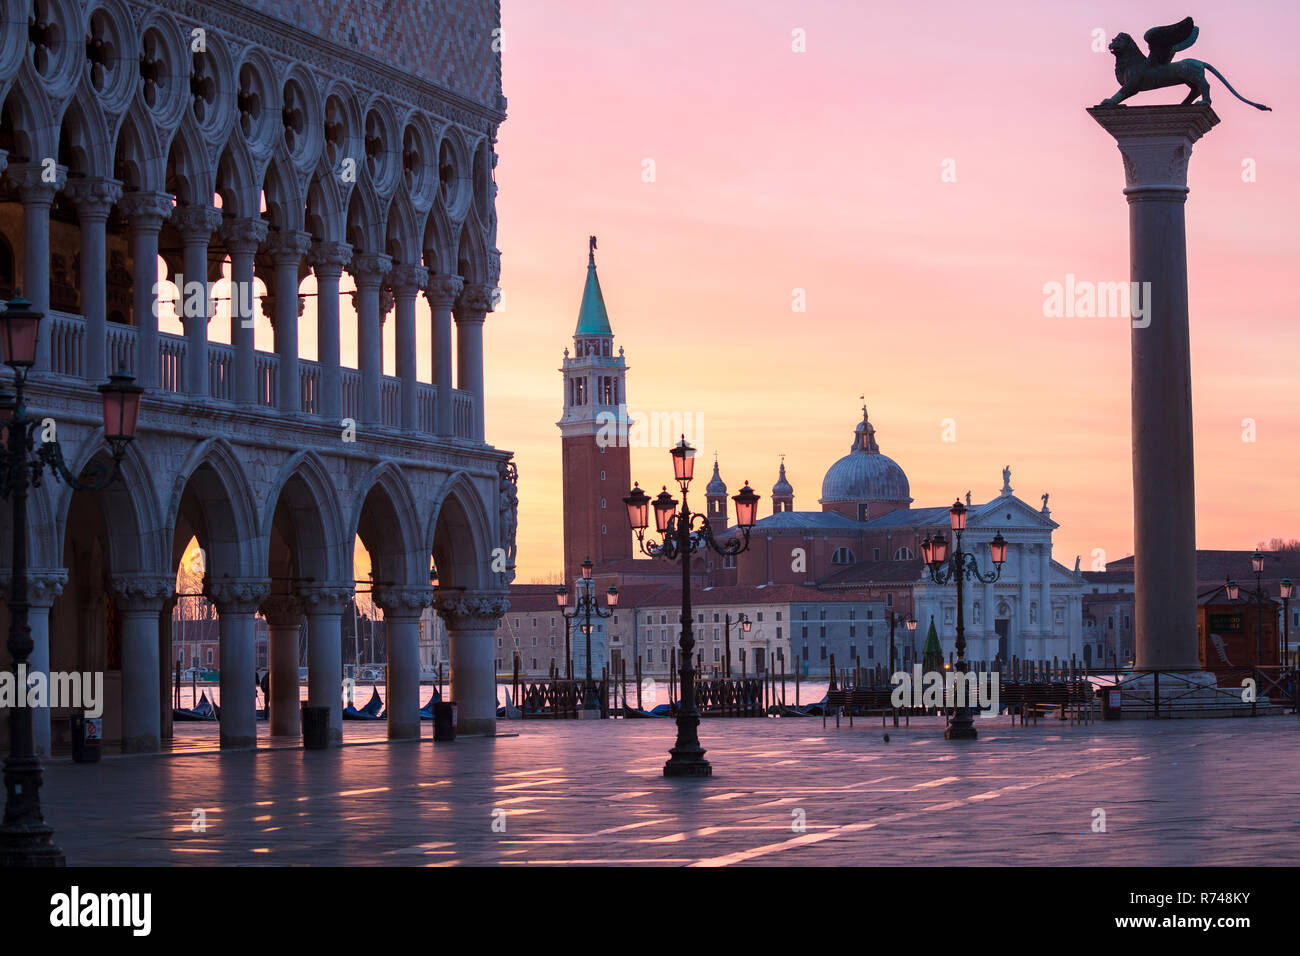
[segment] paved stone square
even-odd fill
[[[70,865],[521,865],[525,864],[766,865],[1046,864],[1051,865],[1300,864],[1300,762],[1293,757],[1300,734],[1300,718],[1130,721],[1074,726],[1052,719],[1022,728],[1003,718],[979,721],[981,739],[972,743],[947,742],[934,718],[883,731],[878,719],[822,728],[821,719],[705,720],[700,733],[716,774],[709,780],[665,780],[660,772],[675,729],[668,720],[501,722],[497,738],[358,743],[322,753],[295,749],[105,757],[99,764],[77,765],[58,757],[47,767],[43,804]],[[1094,809],[1105,810],[1106,832],[1093,832]],[[207,831],[194,831],[195,809],[202,809]]]

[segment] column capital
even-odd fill
[[[434,590],[427,586],[391,586],[376,586],[372,594],[373,601],[384,611],[386,617],[418,617],[433,600]]]
[[[277,593],[270,595],[262,602],[261,609],[270,626],[294,626],[299,623],[304,613],[303,602],[294,594]]]
[[[204,594],[218,608],[218,613],[241,614],[252,614],[256,612],[269,593],[269,580],[262,578],[224,578],[206,583]]]
[[[333,585],[327,584],[319,586],[303,586],[298,589],[297,594],[303,605],[307,614],[341,614],[353,596],[353,587],[342,584]]]
[[[436,275],[430,277],[425,290],[425,294],[432,307],[437,308],[449,309],[454,306],[464,286],[464,282],[461,277],[452,275]]]
[[[393,266],[389,276],[389,284],[397,296],[414,296],[429,282],[429,271],[426,267],[409,264],[398,264]]]
[[[352,247],[348,244],[343,242],[319,242],[313,244],[308,253],[308,260],[316,274],[338,277],[342,271],[351,261],[353,257]]]
[[[8,166],[5,173],[6,178],[19,190],[24,202],[52,202],[55,193],[63,189],[67,181],[68,167],[60,165],[47,166],[40,163],[16,163]]]
[[[210,237],[222,224],[222,215],[220,210],[210,206],[176,206],[172,212],[171,220],[184,240],[206,242]]]
[[[110,579],[110,588],[115,600],[123,610],[141,612],[158,612],[175,593],[175,577],[146,573],[125,573],[112,575]]]
[[[1187,191],[1187,167],[1193,144],[1221,120],[1209,105],[1171,106],[1089,108],[1088,113],[1116,140],[1124,161],[1127,193],[1157,189]]]
[[[455,308],[457,321],[483,321],[487,313],[492,311],[499,300],[499,290],[494,286],[478,284],[471,284],[464,287],[457,300]]]
[[[392,258],[386,254],[366,253],[358,253],[354,250],[351,261],[347,268],[357,281],[359,287],[362,284],[378,286],[379,282],[392,270]]]
[[[298,265],[311,246],[311,237],[309,233],[297,230],[271,231],[264,242],[276,265]]]
[[[260,218],[232,218],[224,221],[219,228],[219,235],[227,251],[233,254],[253,254],[267,237],[269,229],[268,223]]]
[[[50,607],[56,598],[61,595],[68,578],[67,569],[29,569],[27,573],[28,591],[28,604],[34,607]],[[10,569],[0,570],[0,595],[5,601],[9,600],[12,579]]]
[[[106,219],[110,210],[123,196],[123,183],[115,179],[104,177],[72,178],[65,183],[63,192],[76,205],[79,217],[102,220]]]
[[[505,593],[499,592],[473,591],[461,592],[451,591],[445,594],[440,593],[435,596],[435,608],[449,628],[495,628],[503,615],[508,611],[510,603]]]
[[[164,220],[171,216],[174,208],[174,198],[170,193],[150,191],[125,192],[117,204],[119,209],[129,220],[132,228],[159,228]]]

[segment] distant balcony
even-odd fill
[[[51,373],[83,378],[85,325],[81,316],[51,311],[42,325],[42,333],[50,336]],[[158,337],[159,389],[184,394],[186,390],[185,374],[187,343],[183,336],[159,332]],[[233,403],[235,350],[231,345],[208,342],[208,387],[211,400]],[[108,367],[136,374],[136,327],[111,322],[107,324],[106,352]],[[279,389],[279,355],[255,350],[254,361],[257,406],[277,410]],[[299,358],[302,413],[317,416],[321,407],[322,367],[319,363]],[[438,384],[417,383],[417,433],[434,437],[440,390]],[[473,440],[474,427],[474,395],[469,391],[451,389],[453,432],[455,438]],[[383,375],[380,398],[380,424],[397,430],[401,429],[401,378]],[[361,422],[362,378],[360,371],[343,366],[341,370],[341,416]]]

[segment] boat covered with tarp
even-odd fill
[[[351,704],[344,708],[342,715],[344,720],[377,720],[382,719],[386,716],[383,703],[376,689],[372,689],[372,697],[360,710]]]
[[[204,691],[199,701],[193,708],[173,708],[173,721],[212,721],[218,719],[218,709],[212,705],[206,693]]]

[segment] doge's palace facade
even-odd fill
[[[0,168],[0,292],[21,292],[45,317],[28,393],[29,414],[45,419],[74,472],[107,455],[95,385],[123,366],[146,388],[139,431],[123,464],[123,479],[102,492],[76,492],[48,478],[30,501],[34,663],[44,669],[106,673],[105,736],[127,751],[153,751],[170,732],[170,614],[179,559],[193,538],[204,551],[204,592],[220,613],[221,745],[246,747],[256,740],[254,618],[260,610],[270,623],[271,733],[297,734],[298,635],[307,628],[309,702],[331,707],[332,740],[341,741],[341,614],[354,591],[353,546],[359,536],[373,559],[373,595],[387,621],[389,734],[419,735],[419,617],[431,602],[447,625],[460,732],[493,732],[496,709],[493,636],[513,574],[514,471],[509,454],[485,442],[483,324],[494,307],[498,277],[493,146],[506,103],[500,93],[499,6],[491,0],[384,3],[373,0],[148,0],[0,0]],[[0,567],[10,564],[8,509],[0,507]],[[384,328],[390,322],[396,374],[384,375]],[[354,313],[357,369],[342,363]],[[49,750],[49,710],[37,725],[37,750]]]

